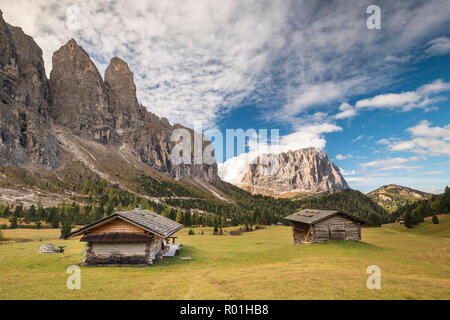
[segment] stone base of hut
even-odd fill
[[[95,242],[86,242],[85,253],[83,262],[87,265],[151,265],[156,261],[162,258],[165,251],[162,238],[154,237],[145,242],[134,243],[126,242],[121,243]]]

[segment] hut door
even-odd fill
[[[330,238],[332,240],[345,240],[346,236],[346,228],[345,224],[329,224],[329,228]]]

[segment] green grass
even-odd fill
[[[425,219],[425,222],[413,227],[413,228],[409,229],[402,225],[396,224],[389,224],[384,226],[393,231],[416,235],[422,235],[438,237],[445,238],[450,238],[450,215],[439,215],[439,224],[436,225],[432,223],[431,217]]]
[[[292,246],[291,228],[282,226],[271,227],[238,236],[212,236],[212,228],[203,228],[205,235],[198,235],[200,229],[195,229],[197,235],[188,236],[188,228],[179,231],[178,240],[183,243],[182,256],[190,256],[193,260],[165,259],[150,267],[139,268],[125,267],[82,267],[82,290],[67,290],[66,285],[66,269],[69,265],[81,263],[83,244],[75,240],[67,241],[58,240],[59,230],[4,230],[5,237],[11,239],[27,238],[34,241],[0,246],[0,299],[450,299],[450,246],[448,217],[441,217],[441,225],[431,232],[429,224],[419,225],[416,230],[399,230],[397,226],[389,225],[379,228],[363,229],[363,242],[331,242],[324,244]],[[366,267],[377,264],[381,269],[381,290],[367,290],[366,285]],[[67,246],[65,254],[39,254],[40,239]]]

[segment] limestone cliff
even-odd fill
[[[290,151],[276,155],[265,155],[258,157],[254,163],[249,165],[248,171],[243,178],[239,186],[253,193],[276,196],[289,195],[304,193],[310,194],[348,189],[349,187],[339,170],[332,162],[329,162],[326,154],[313,148],[309,148],[294,151]]]

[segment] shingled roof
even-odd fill
[[[292,222],[298,222],[308,224],[314,224],[337,214],[341,214],[355,221],[367,224],[371,224],[369,221],[353,215],[339,210],[329,210],[307,209],[302,210],[291,215],[284,218],[285,219]]]
[[[135,210],[129,211],[118,212],[108,217],[81,228],[65,236],[64,239],[80,235],[90,230],[117,218],[128,222],[134,225],[159,236],[166,238],[183,228],[184,226],[170,219],[148,210]]]

